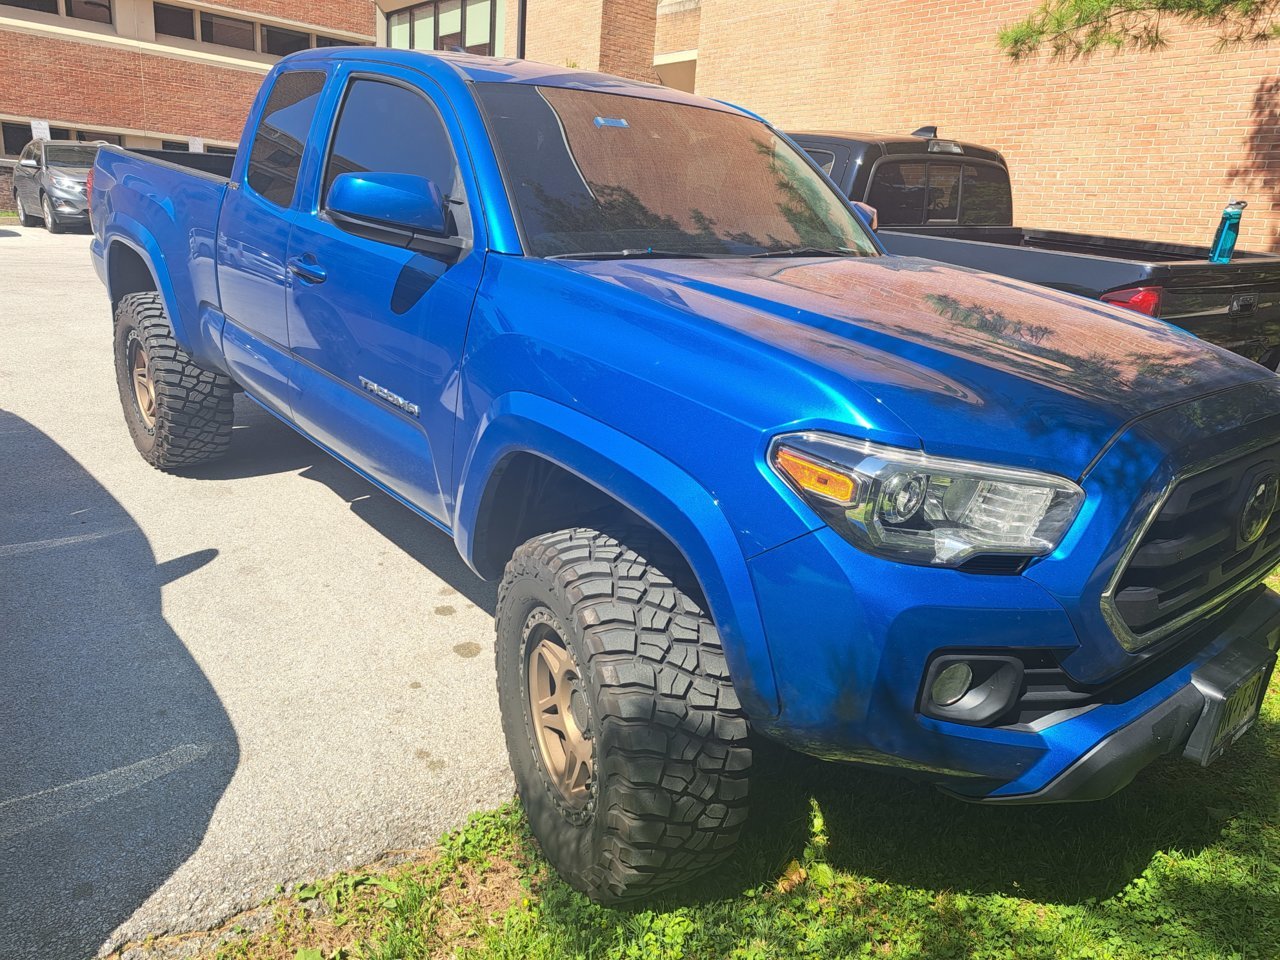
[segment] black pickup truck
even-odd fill
[[[1238,251],[1231,263],[1209,263],[1209,248],[1056,231],[1034,230],[1014,226],[1009,167],[999,152],[986,147],[938,138],[936,127],[923,127],[908,137],[852,133],[791,133],[792,138],[823,168],[849,198],[875,209],[880,238],[888,252],[976,268],[1120,305],[1165,320],[1276,370],[1280,362],[1280,256]],[[1212,236],[1214,223],[1205,223],[1206,239]]]

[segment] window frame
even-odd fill
[[[30,13],[34,13],[49,16],[56,16],[60,17],[65,16],[63,8],[63,0],[53,0],[54,9],[51,11],[18,5],[17,3],[9,3],[0,1],[0,6],[9,7]]]
[[[260,52],[259,39],[258,21],[228,15],[220,11],[201,8],[197,10],[198,42],[230,49],[256,53]],[[207,16],[212,20],[222,20],[249,26],[251,42],[250,46],[246,47],[223,43],[206,37],[204,20]]]
[[[282,70],[277,74],[267,95],[245,152],[241,179],[245,191],[275,210],[286,211],[293,210],[302,195],[303,175],[306,160],[307,140],[304,141],[294,182],[293,191],[287,204],[281,205],[263,194],[251,184],[250,179],[254,145],[264,121],[271,98],[283,78],[297,74],[312,73],[320,76],[321,84],[315,109],[309,122],[307,134],[315,127],[316,118],[325,108],[325,89],[331,78],[330,72],[321,65],[307,64],[296,68]]]
[[[392,48],[415,50],[438,51],[440,11],[440,5],[447,0],[425,0],[425,1],[385,13],[388,42],[390,48],[391,17],[404,13],[408,17],[409,43],[408,48]],[[430,46],[416,46],[415,41],[415,20],[414,13],[428,8],[432,11],[432,38]],[[488,37],[489,53],[484,55],[494,57],[498,55],[496,47],[499,0],[489,0]],[[459,35],[462,41],[460,45],[466,51],[467,10],[472,4],[471,0],[460,0],[460,18]]]
[[[448,145],[458,174],[458,181],[453,194],[445,198],[458,229],[456,236],[464,242],[458,254],[458,261],[466,258],[474,248],[477,228],[463,161],[464,157],[449,127],[445,113],[429,93],[413,83],[392,75],[362,71],[348,73],[342,80],[343,87],[330,112],[321,160],[311,186],[313,193],[312,213],[348,236],[360,237],[344,227],[330,215],[327,203],[326,181],[340,122],[350,94],[357,82],[370,81],[400,87],[421,98],[434,113]],[[373,240],[369,242],[390,243],[386,241]],[[436,241],[450,246],[449,241]]]
[[[199,12],[196,8],[175,4],[162,2],[155,0],[152,5],[152,17],[153,31],[157,37],[165,37],[200,42],[199,30]],[[182,11],[187,13],[191,29],[191,35],[166,33],[159,30],[156,19],[157,8],[163,8],[167,11]]]
[[[922,227],[937,226],[978,226],[961,223],[960,218],[963,212],[963,166],[970,165],[993,167],[1001,171],[1010,185],[1010,194],[1012,206],[1012,185],[1007,166],[996,161],[963,155],[920,153],[895,153],[880,157],[872,165],[868,175],[867,186],[864,192],[864,202],[870,203],[871,193],[876,181],[876,176],[883,165],[890,163],[921,163],[926,165],[925,187],[926,191],[926,203],[929,180],[927,166],[933,163],[942,163],[956,165],[961,170],[957,186],[960,193],[957,204],[957,216],[953,219],[924,219],[919,225],[905,224],[895,225],[887,224],[883,226],[918,226]]]
[[[296,38],[302,38],[305,42],[305,46],[291,53],[314,48],[315,35],[308,31],[291,28],[263,22],[258,22],[257,29],[259,51],[265,55],[282,57],[290,54],[278,54],[267,50],[266,37],[267,31],[288,34]]]
[[[66,17],[84,21],[109,25],[114,25],[114,9],[113,0],[96,0],[107,8],[107,19],[104,21],[88,17],[77,16],[71,12],[72,5],[77,2],[88,4],[89,0],[60,0],[63,13]]]

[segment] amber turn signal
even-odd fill
[[[854,479],[836,470],[805,457],[785,447],[778,447],[775,453],[775,465],[794,481],[802,490],[814,493],[833,500],[846,503],[852,501],[856,486]]]

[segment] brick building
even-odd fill
[[[1017,220],[1023,224],[1207,244],[1227,199],[1248,199],[1241,242],[1252,248],[1280,249],[1280,43],[1223,52],[1213,31],[1169,27],[1167,50],[1145,53],[1102,54],[1082,64],[1042,59],[1014,65],[995,46],[997,28],[1033,10],[1037,0],[886,0],[873,6],[842,0],[743,3],[739,0],[526,0],[525,53],[529,58],[660,82],[749,106],[783,128],[904,133],[931,122],[946,136],[992,145],[1005,153],[1012,170]],[[359,42],[515,56],[521,0],[226,0],[209,4],[169,0],[0,0],[0,120],[4,125],[4,156],[12,157],[29,136],[31,119],[48,120],[55,135],[118,139],[128,145],[178,144],[197,136],[215,148],[233,145],[261,75],[278,54],[302,45]]]
[[[131,147],[228,150],[238,142],[249,104],[266,71],[281,55],[310,46],[374,43],[378,18],[372,0],[218,0],[212,3],[150,0],[0,0],[0,206],[9,206],[8,170],[37,125],[46,124],[53,139],[105,140]]]

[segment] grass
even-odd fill
[[[782,751],[765,751],[747,839],[731,862],[691,889],[640,909],[616,910],[595,906],[558,879],[543,860],[515,804],[474,817],[429,855],[395,867],[343,873],[278,896],[258,912],[256,930],[236,921],[201,943],[216,960],[407,960],[411,958],[651,960],[875,957],[887,960],[1062,960],[1066,958],[1272,960],[1280,956],[1280,679],[1274,678],[1256,728],[1208,770],[1177,760],[1157,763],[1117,796],[1101,803],[1037,808],[985,808],[950,800],[925,786],[874,771],[833,766]]]

